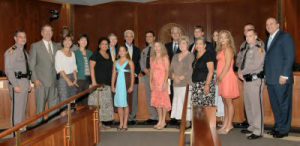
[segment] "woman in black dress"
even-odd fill
[[[193,84],[192,95],[192,102],[194,106],[203,107],[210,106],[214,106],[215,104],[215,84],[213,79],[214,69],[214,59],[215,57],[208,51],[206,51],[206,45],[204,39],[197,39],[195,48],[197,51],[196,58],[193,64],[193,70],[192,79],[194,86]]]
[[[112,71],[113,67],[113,63],[109,54],[107,51],[108,50],[109,40],[106,38],[101,38],[98,43],[98,45],[99,49],[92,55],[90,59],[90,63],[91,75],[92,85],[103,84],[104,86],[102,91],[97,94],[93,94],[96,96],[90,96],[89,101],[89,105],[97,105],[97,98],[99,98],[100,108],[100,119],[103,123],[103,121],[112,121],[114,118],[113,106],[111,88]],[[110,128],[106,126],[105,126],[102,122],[102,126],[104,128]]]

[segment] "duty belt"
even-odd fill
[[[263,79],[264,77],[264,73],[262,70],[260,73],[256,73],[243,75],[243,79],[244,78],[246,82],[250,82],[258,79]]]
[[[20,71],[19,72],[15,72],[15,76],[17,79],[28,78],[30,81],[31,76],[31,72],[24,74]]]

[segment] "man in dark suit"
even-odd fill
[[[266,29],[269,33],[269,36],[266,42],[267,48],[266,46],[265,69],[265,77],[271,104],[275,119],[275,123],[274,128],[269,134],[273,135],[274,138],[280,138],[288,136],[289,131],[291,126],[292,110],[292,100],[293,84],[294,80],[292,67],[294,62],[295,56],[295,48],[293,40],[290,34],[286,33],[279,29],[279,25],[278,21],[274,18],[268,18],[266,22]]]
[[[118,48],[119,50],[118,45],[118,40],[116,35],[112,33],[108,35],[108,38],[110,42],[109,46],[109,50],[108,51],[111,56],[113,62],[117,59],[118,53]]]
[[[192,43],[189,47],[189,51],[195,54],[196,53],[195,50],[195,40],[199,38],[205,38],[204,35],[205,35],[204,30],[202,26],[198,25],[199,26],[195,26],[194,29],[194,43]],[[206,44],[206,49],[212,53],[214,54],[215,57],[216,55],[216,51],[215,51],[213,46],[212,43],[206,40],[205,42]]]
[[[181,52],[179,48],[179,40],[182,34],[182,32],[180,28],[175,26],[171,28],[171,32],[172,42],[170,42],[166,44],[165,45],[165,46],[167,50],[170,62],[171,62],[174,55]]]
[[[132,106],[130,115],[129,120],[130,121],[129,124],[131,124],[131,125],[136,123],[136,116],[138,109],[138,86],[139,80],[138,75],[140,74],[141,70],[139,60],[140,62],[140,49],[133,44],[134,36],[134,32],[131,30],[126,30],[124,33],[125,45],[128,50],[129,55],[133,62],[135,67],[135,81],[134,88],[132,96]]]

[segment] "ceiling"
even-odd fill
[[[127,2],[134,2],[145,3],[155,1],[157,0],[40,0],[43,1],[58,3],[68,3],[78,5],[86,5],[91,6],[101,4],[112,2],[120,1]]]

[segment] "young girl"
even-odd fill
[[[122,45],[119,49],[118,56],[119,59],[114,63],[112,79],[112,83],[111,88],[112,86],[112,92],[115,92],[114,101],[114,106],[118,107],[118,111],[120,122],[120,124],[117,130],[122,130],[127,131],[128,127],[127,128],[128,122],[129,111],[128,102],[128,94],[132,92],[133,91],[134,79],[134,65],[132,61],[129,58],[128,49],[123,46]]]
[[[150,62],[150,87],[152,92],[151,105],[155,107],[158,111],[159,119],[158,123],[153,127],[156,129],[163,129],[166,125],[166,117],[167,111],[171,111],[171,105],[170,98],[168,92],[168,88],[169,88],[168,84],[169,66],[169,61],[167,53],[165,46],[161,43],[160,42],[156,42],[155,44],[154,42],[154,48],[151,53]]]

